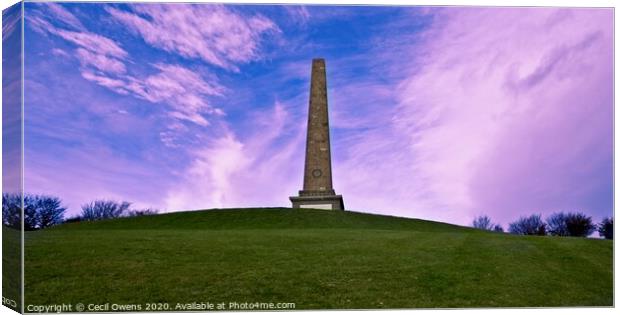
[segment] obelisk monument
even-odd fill
[[[299,196],[290,197],[294,208],[311,208],[333,210],[345,210],[342,196],[335,193],[332,184],[332,177],[330,144],[328,110],[325,59],[313,59],[312,64],[310,93],[305,161],[303,190],[299,190]]]

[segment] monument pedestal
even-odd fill
[[[343,200],[342,195],[334,195],[336,194],[329,195],[307,194],[300,190],[300,196],[291,196],[290,199],[292,203],[292,208],[308,208],[330,210],[344,210],[344,204]]]

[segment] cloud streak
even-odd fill
[[[223,115],[223,111],[210,105],[206,98],[210,96],[221,96],[224,89],[217,81],[215,76],[210,76],[211,82],[207,82],[202,76],[195,72],[182,66],[174,64],[156,63],[151,66],[157,71],[152,74],[128,73],[128,66],[131,62],[129,53],[117,42],[107,37],[87,31],[80,21],[71,12],[59,5],[51,3],[42,5],[49,11],[37,10],[33,11],[28,20],[30,26],[39,33],[55,35],[77,46],[75,50],[75,57],[79,60],[81,67],[81,73],[83,78],[123,95],[130,95],[150,102],[167,104],[170,108],[169,117],[178,120],[191,122],[201,126],[210,124],[204,115]],[[78,31],[69,30],[54,26],[49,21],[63,21],[65,25]],[[116,9],[115,13],[121,12]]]
[[[198,58],[216,66],[235,71],[239,71],[238,64],[260,59],[259,48],[261,37],[266,33],[280,32],[279,28],[270,20],[260,15],[244,17],[234,12],[231,8],[220,5],[198,5],[186,4],[180,5],[142,4],[131,5],[133,12],[124,11],[111,7],[105,8],[115,19],[124,25],[132,32],[142,37],[144,41],[156,47],[169,52],[177,53],[188,58]]]

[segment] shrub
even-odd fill
[[[611,218],[604,218],[600,224],[598,226],[598,231],[600,236],[605,238],[606,239],[613,239],[613,221],[614,221],[613,217],[609,217]]]
[[[526,235],[546,235],[546,225],[541,218],[541,215],[532,215],[528,217],[522,217],[517,220],[509,225],[509,232],[513,234]]]
[[[131,204],[125,201],[121,202],[112,201],[108,200],[97,200],[82,206],[82,210],[81,219],[85,221],[95,221],[99,220],[117,218],[122,216],[127,213]]]
[[[592,222],[591,217],[586,215],[582,213],[568,213],[566,216],[566,225],[569,236],[582,237],[586,237],[593,233],[596,229],[596,226]]]
[[[82,220],[81,216],[75,216],[68,218],[64,220],[64,223],[68,223],[81,222]]]
[[[550,235],[559,236],[566,236],[585,237],[591,234],[596,228],[590,217],[582,213],[570,213],[559,212],[551,215],[547,220],[548,231]]]
[[[144,216],[151,215],[155,215],[159,213],[159,210],[150,208],[146,208],[148,209],[134,210],[132,210],[128,211],[126,215],[129,217]]]
[[[501,225],[497,224],[493,227],[493,231],[497,232],[501,232],[503,233],[504,231]]]

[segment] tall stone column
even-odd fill
[[[325,59],[313,59],[312,66],[306,147],[303,190],[299,191],[299,196],[290,197],[294,208],[314,208],[336,210],[344,210],[344,203],[341,195],[336,195],[332,185],[332,177],[330,143],[326,76]]]

